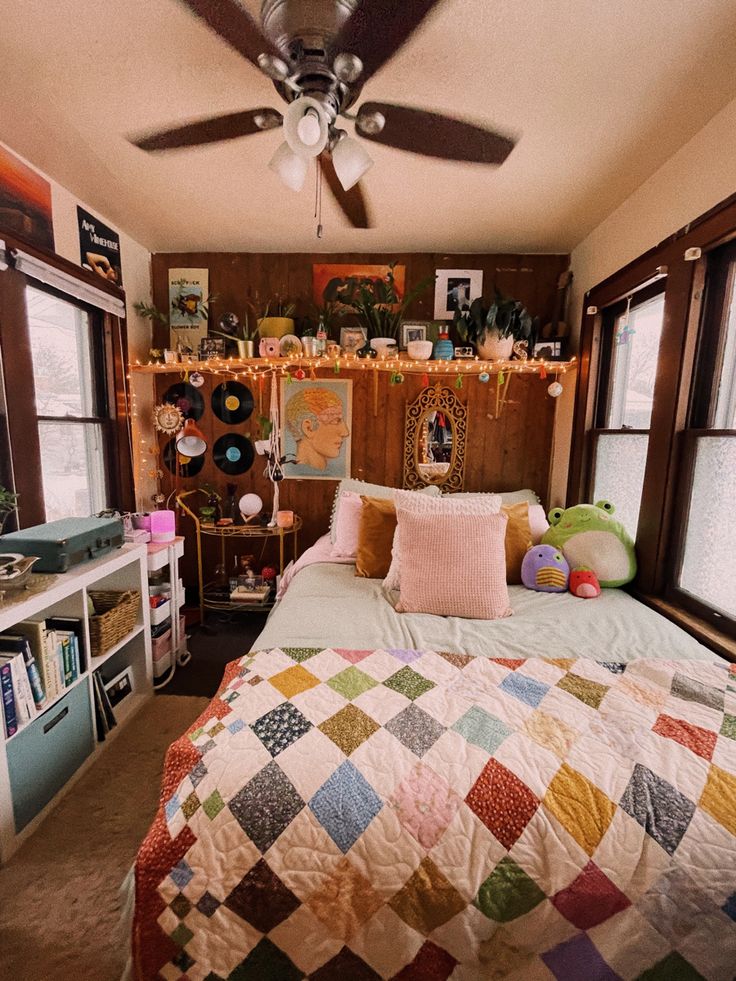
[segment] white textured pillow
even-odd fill
[[[475,502],[478,513],[459,513],[455,510],[434,513],[417,511],[397,505],[397,517],[403,540],[402,555],[401,588],[397,611],[490,620],[511,615],[506,576],[505,537],[508,518],[506,514],[494,512],[483,502]]]
[[[528,513],[528,517],[533,544],[538,544],[549,527],[549,523],[546,514],[542,505],[538,504],[529,504]]]
[[[460,499],[482,499],[490,495],[500,497],[503,506],[509,506],[520,503],[526,502],[530,504],[540,504],[540,500],[537,494],[531,489],[519,489],[521,490],[494,493],[492,492],[459,492],[442,496],[445,497]]]
[[[402,507],[415,513],[435,515],[456,514],[476,516],[500,512],[502,504],[500,495],[490,494],[467,495],[461,494],[418,498],[411,492],[396,490],[394,494],[394,500],[397,508]],[[392,561],[386,577],[382,585],[389,590],[399,590],[401,586],[401,534],[398,522],[392,546]]]
[[[335,495],[330,522],[330,539],[334,546],[336,539],[336,522],[340,507],[340,499],[343,493],[352,492],[361,495],[386,499],[392,499],[397,488],[374,484],[353,478],[345,478],[339,482]],[[428,496],[440,496],[440,488],[435,485],[429,485],[416,491],[407,491],[406,493]]]

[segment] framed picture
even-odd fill
[[[466,305],[470,304],[473,300],[482,296],[483,274],[482,270],[453,270],[439,269],[436,274],[434,318],[440,320],[452,320],[456,311]]]
[[[367,337],[367,332],[365,328],[361,327],[342,327],[340,331],[340,345],[346,354],[354,354],[365,345]]]
[[[313,300],[320,307],[326,302],[334,302],[341,306],[341,296],[351,292],[356,281],[361,280],[385,280],[390,272],[389,265],[361,264],[313,264]],[[395,291],[400,302],[404,297],[406,266],[397,264],[393,269]]]
[[[191,349],[195,350],[207,333],[207,301],[209,293],[209,274],[207,269],[170,268],[168,272],[169,300],[170,348],[176,349],[179,342]]]
[[[316,379],[287,384],[287,379],[282,377],[280,390],[282,437],[282,447],[285,459],[283,471],[285,478],[324,480],[342,479],[350,476],[352,417],[352,381]]]
[[[563,347],[563,342],[560,340],[544,340],[536,342],[533,348],[532,357],[547,360],[564,360]]]
[[[423,341],[427,339],[427,323],[416,322],[414,323],[402,323],[401,328],[401,345],[402,349],[407,349],[408,343],[412,341]]]
[[[80,262],[83,267],[94,272],[108,281],[122,287],[122,278],[119,234],[81,207],[77,205],[77,215],[80,244]]]
[[[16,234],[33,244],[54,251],[54,234],[52,218],[52,207],[51,186],[43,177],[13,154],[10,150],[0,147],[0,212],[3,230]]]

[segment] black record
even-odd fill
[[[254,398],[249,388],[237,381],[227,381],[217,386],[212,393],[211,400],[212,410],[219,419],[227,424],[233,425],[245,421],[252,414],[254,406]]]
[[[196,475],[202,470],[205,459],[205,454],[195,457],[179,457],[176,450],[175,439],[171,438],[163,448],[163,461],[168,470],[173,474],[183,478],[192,477]]]
[[[195,387],[187,383],[182,382],[173,385],[168,388],[163,397],[163,401],[173,404],[179,408],[185,419],[190,418],[196,421],[200,419],[204,413],[204,401],[202,396]]]
[[[255,457],[253,445],[249,439],[239,434],[229,433],[219,438],[215,443],[213,449],[213,458],[218,468],[228,475],[236,475],[244,473],[252,466]]]

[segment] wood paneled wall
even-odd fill
[[[505,293],[521,299],[533,315],[546,322],[552,313],[558,276],[568,265],[567,255],[454,255],[412,254],[396,255],[222,254],[194,253],[186,254],[158,254],[153,257],[154,304],[166,310],[169,267],[209,268],[210,291],[219,297],[211,313],[215,317],[230,309],[242,316],[245,298],[256,291],[263,299],[277,292],[301,299],[298,313],[307,314],[310,298],[313,262],[386,262],[393,258],[407,266],[407,288],[439,268],[483,268],[485,296],[491,295],[494,282]],[[546,504],[553,437],[555,401],[546,394],[549,381],[534,375],[516,375],[511,382],[507,402],[499,420],[495,418],[496,408],[496,377],[486,384],[467,377],[457,394],[468,407],[465,490],[535,489]],[[375,400],[373,370],[342,370],[340,377],[353,379],[352,476],[373,482],[401,487],[403,476],[403,446],[406,405],[420,392],[421,376],[407,374],[403,385],[390,385],[390,372],[378,372],[378,392]],[[336,482],[287,479],[281,483],[281,506],[299,512],[305,523],[299,546],[306,547],[327,529]],[[237,478],[228,478],[214,464],[208,452],[204,468],[196,478],[178,480],[184,490],[207,482],[224,494],[226,482],[236,482],[239,494],[255,491],[270,508],[270,485],[263,475],[263,457],[258,457],[249,472]],[[238,431],[255,439],[260,437],[257,420],[259,397],[266,415],[269,403],[269,382],[265,380],[260,397],[256,386],[256,410],[247,422],[234,428],[221,423],[210,409],[211,392],[221,379],[209,375],[201,390],[207,410],[199,424],[211,443],[226,432]],[[408,314],[417,319],[432,320],[433,293],[430,289]],[[179,376],[169,374],[156,376],[158,398]],[[164,347],[167,341],[166,329],[155,334],[155,343]],[[163,490],[174,490],[175,478],[167,473]]]

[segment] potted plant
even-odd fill
[[[0,485],[0,534],[2,534],[5,523],[12,513],[16,512],[18,501],[18,495]]]
[[[273,300],[267,302],[263,315],[257,322],[258,331],[262,337],[282,338],[289,334],[293,334],[295,330],[295,325],[293,317],[296,308],[296,304],[276,294]]]
[[[420,281],[415,288],[407,292],[402,301],[397,292],[393,270],[397,262],[391,262],[386,276],[382,279],[358,279],[352,282],[349,291],[342,295],[342,300],[357,316],[367,331],[367,338],[376,350],[384,349],[397,342],[401,322],[404,314],[410,304],[434,282],[435,276],[431,275]]]
[[[533,321],[531,316],[520,301],[504,296],[496,289],[494,301],[487,305],[483,298],[477,298],[469,305],[456,312],[454,319],[454,325],[462,341],[472,343],[483,360],[505,360],[511,358],[514,342],[523,339],[528,339],[532,331]]]

